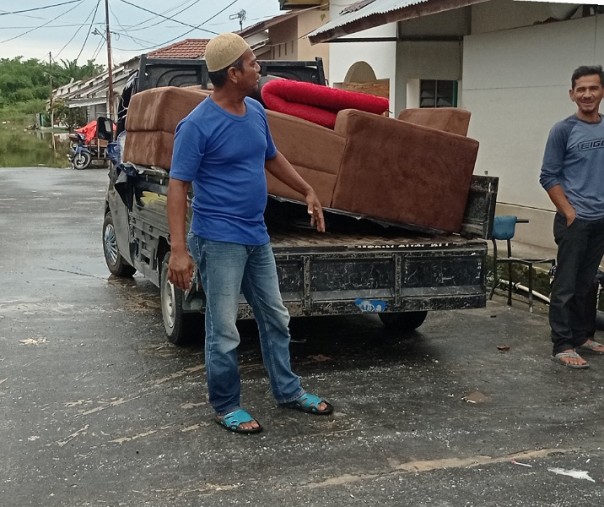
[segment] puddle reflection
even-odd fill
[[[69,163],[67,156],[70,144],[67,131],[56,132],[33,130],[25,130],[5,124],[0,127],[0,167],[34,167],[38,166],[57,167],[67,167]]]

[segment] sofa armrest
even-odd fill
[[[267,110],[268,119],[270,130],[277,148],[294,167],[298,172],[314,189],[322,205],[326,207],[331,206],[332,197],[346,142],[345,138],[330,129],[290,115],[273,111]],[[304,197],[267,172],[268,190],[272,194],[304,202]]]
[[[394,119],[354,110],[340,111],[336,124],[336,131],[347,136],[347,143],[335,188],[332,207],[388,221],[444,232],[460,232],[478,148],[478,141],[463,136]]]

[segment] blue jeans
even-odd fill
[[[291,370],[289,347],[290,339],[289,326],[289,314],[283,303],[279,289],[276,265],[271,245],[254,246],[212,241],[189,233],[188,240],[190,252],[198,267],[206,298],[205,319],[205,361],[210,403],[218,415],[223,415],[240,407],[240,378],[237,351],[240,339],[236,324],[241,291],[251,306],[258,326],[264,365],[268,373],[272,391],[277,403],[285,403],[295,400],[304,393],[300,380]]]

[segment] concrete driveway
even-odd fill
[[[202,345],[180,349],[164,340],[157,289],[138,275],[125,281],[110,277],[103,261],[101,239],[106,170],[20,168],[0,170],[0,505],[7,507],[44,506],[172,506],[258,505],[267,506],[383,505],[406,506],[598,506],[604,504],[604,357],[593,357],[590,370],[574,371],[551,363],[545,308],[539,307],[531,314],[522,300],[507,308],[503,297],[496,297],[485,309],[434,313],[416,333],[408,337],[386,334],[378,320],[370,316],[293,321],[292,363],[308,390],[319,392],[336,405],[335,415],[323,418],[277,408],[270,395],[253,323],[243,322],[241,356],[244,403],[266,428],[261,435],[243,436],[228,433],[213,423],[205,386]]]

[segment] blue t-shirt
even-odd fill
[[[264,168],[266,160],[274,158],[277,152],[269,130],[266,114],[261,104],[250,97],[245,99],[246,113],[242,116],[231,114],[220,107],[209,96],[178,124],[175,135],[170,177],[182,181],[193,182],[194,197],[191,232],[205,239],[249,245],[262,245],[268,243],[269,238],[263,216],[267,200],[267,186]]]
[[[595,220],[604,218],[604,123],[601,118],[599,123],[587,123],[573,115],[559,122],[552,127],[546,144],[542,168],[539,181],[546,191],[557,184],[561,186],[567,198],[576,211],[578,217],[587,220]]]

